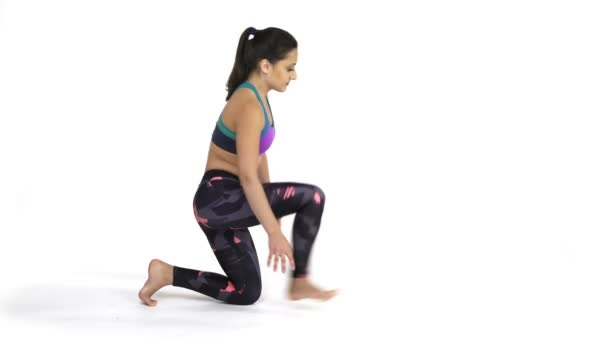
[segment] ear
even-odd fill
[[[272,69],[272,64],[266,59],[262,59],[260,62],[260,66],[261,70],[265,73],[271,73]]]

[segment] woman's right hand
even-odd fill
[[[291,270],[295,270],[295,263],[291,246],[289,242],[280,230],[269,234],[269,254],[267,264],[268,268],[273,264],[273,271],[277,271],[278,264],[281,263],[281,268],[283,273],[286,273],[286,268],[288,261],[291,265]]]

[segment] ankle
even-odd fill
[[[291,278],[291,287],[300,287],[310,285],[310,282],[308,278],[306,277],[301,277],[297,278]]]
[[[165,283],[168,285],[172,285],[173,283],[174,266],[170,265],[167,265],[166,269],[165,269],[163,278]]]
[[[308,278],[308,274],[306,273],[300,273],[298,274],[292,273],[291,278],[292,281],[304,281]]]

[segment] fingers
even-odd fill
[[[270,248],[268,257],[267,262],[267,267],[272,267],[275,273],[278,269],[280,262],[280,268],[283,274],[287,271],[288,264],[290,264],[290,268],[292,271],[295,270],[295,261],[293,255],[293,251],[288,241],[283,238],[284,241],[279,240],[275,240],[270,242]]]
[[[291,266],[291,270],[294,271],[295,269],[295,260],[293,256],[293,253],[290,253],[289,255],[289,259]]]
[[[281,268],[283,273],[286,273],[287,269],[288,266],[292,272],[293,271],[295,270],[295,261],[293,255],[290,250],[290,252],[285,253],[281,256],[280,261],[281,259]]]
[[[275,254],[269,254],[267,262],[267,267],[272,267],[275,273],[278,269],[280,262],[280,268],[282,273],[286,273],[288,265],[292,271],[295,270],[295,261],[293,255],[290,253],[277,253]]]
[[[276,272],[278,267],[279,261],[280,256],[276,253],[270,253],[268,259],[267,263],[267,267],[272,267],[274,272]]]

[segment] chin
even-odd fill
[[[281,87],[276,87],[272,89],[279,92],[285,92],[287,90],[288,86],[289,85],[284,85]]]

